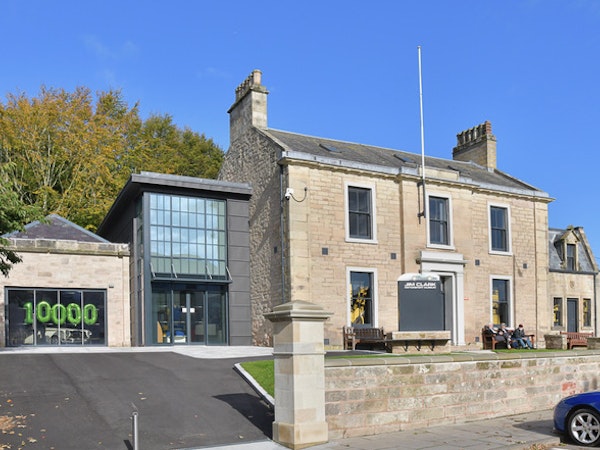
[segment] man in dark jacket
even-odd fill
[[[528,337],[525,333],[523,325],[519,324],[518,328],[514,330],[512,336],[513,346],[516,348],[526,348],[533,349],[533,345]]]

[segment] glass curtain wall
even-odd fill
[[[159,194],[150,194],[150,240],[151,268],[153,276],[173,278],[213,279],[227,280],[226,202],[222,200],[184,197]]]
[[[151,297],[147,309],[146,342],[151,345],[162,344],[228,344],[227,293],[228,282],[227,257],[226,201],[213,199],[149,193],[149,229],[150,277]]]
[[[99,290],[19,289],[7,289],[7,346],[36,345],[69,345],[106,344],[106,330],[105,315],[106,291]]]

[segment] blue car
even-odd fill
[[[594,391],[574,395],[563,398],[556,406],[554,410],[554,427],[556,431],[564,435],[568,435],[574,442],[581,446],[594,446],[600,443],[600,391]]]

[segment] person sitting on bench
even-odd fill
[[[496,328],[492,322],[484,327],[484,331],[487,335],[492,336],[497,346],[499,343],[501,347],[503,344],[506,348],[510,348],[510,341],[506,339],[508,335],[501,329]]]
[[[519,324],[519,326],[514,331],[512,335],[512,342],[514,348],[524,348],[533,349],[533,345],[528,337],[525,333],[524,329],[523,324]]]

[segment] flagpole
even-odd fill
[[[421,143],[421,162],[423,197],[423,211],[419,215],[425,218],[427,217],[427,205],[425,191],[425,154],[424,131],[423,99],[422,78],[421,46],[418,46],[419,83],[420,114],[420,121]]]

